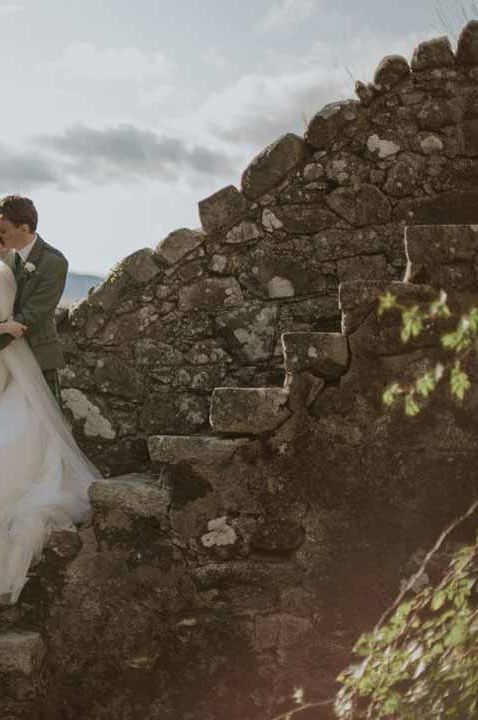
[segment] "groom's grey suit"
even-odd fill
[[[17,289],[14,307],[13,320],[28,326],[25,336],[55,396],[60,402],[57,369],[64,366],[64,360],[55,323],[55,310],[64,291],[68,268],[68,262],[61,252],[44,241],[38,234],[25,264],[20,269],[14,269],[17,283]],[[1,334],[0,339],[0,351],[14,339],[10,334]]]

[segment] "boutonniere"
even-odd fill
[[[23,267],[23,273],[28,277],[32,276],[36,271],[37,269],[35,264],[31,262],[26,262]]]

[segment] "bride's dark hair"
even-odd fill
[[[30,198],[25,197],[18,195],[9,195],[0,199],[0,214],[18,228],[21,224],[27,224],[33,234],[36,230],[38,221],[38,214],[33,202]]]

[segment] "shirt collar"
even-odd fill
[[[17,250],[17,251],[21,258],[24,263],[25,263],[34,245],[37,238],[37,233],[35,232],[33,239],[31,242],[19,250]]]

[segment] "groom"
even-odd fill
[[[17,289],[12,319],[0,324],[0,351],[15,338],[24,336],[28,343],[58,404],[62,408],[61,392],[57,368],[63,367],[64,361],[55,324],[55,310],[63,293],[69,263],[60,251],[46,243],[36,231],[38,220],[38,214],[31,199],[17,195],[10,195],[0,199],[0,248],[15,250],[13,271],[17,282]]]

